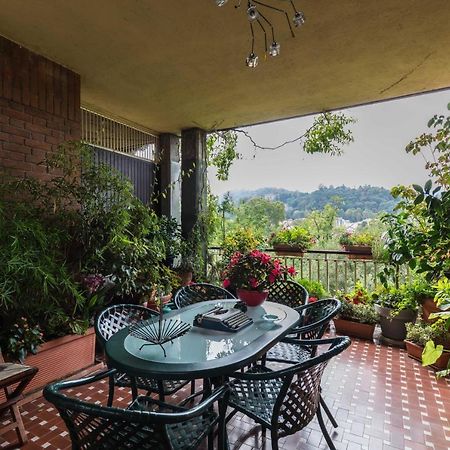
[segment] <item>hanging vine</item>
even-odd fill
[[[253,146],[255,150],[277,150],[290,144],[299,143],[305,153],[312,154],[320,153],[335,156],[340,156],[343,152],[343,146],[350,144],[354,140],[352,133],[348,126],[355,123],[355,119],[349,117],[342,113],[336,113],[325,112],[315,117],[313,125],[302,134],[291,140],[285,141],[277,146],[263,146],[256,142],[249,132],[243,129],[234,129],[223,131],[214,131],[209,134],[207,140],[207,148],[208,166],[214,166],[217,170],[217,178],[222,181],[228,180],[230,168],[236,160],[242,159],[243,155],[237,151],[237,147],[238,135],[240,134],[249,140]]]

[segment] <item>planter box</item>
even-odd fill
[[[375,304],[374,307],[380,318],[380,324],[382,332],[382,336],[393,341],[402,342],[406,337],[406,329],[405,324],[409,322],[414,322],[417,316],[417,312],[412,310],[403,310],[393,317],[391,317],[392,309]]]
[[[361,323],[340,318],[333,319],[336,330],[339,334],[344,335],[360,338],[362,339],[373,340],[373,336],[375,328],[375,324],[365,324]]]
[[[276,244],[278,245],[273,245],[273,248],[276,254],[280,256],[303,256],[304,254],[304,249],[300,247],[293,245],[292,246],[287,244]]]
[[[438,308],[433,298],[426,298],[428,299],[424,299],[421,303],[422,307],[422,320],[428,323],[432,323],[436,321],[438,319],[429,319],[429,314],[434,313],[441,312],[440,308]]]
[[[373,258],[372,254],[372,250],[371,246],[355,245],[344,245],[343,247],[345,251],[353,253],[348,255],[347,255],[349,259],[371,259]]]
[[[405,341],[408,356],[421,362],[422,358],[423,346],[417,344],[410,341]],[[448,363],[450,359],[450,352],[444,352],[438,359],[434,364],[429,366],[437,370],[442,370],[447,368]]]
[[[23,364],[38,367],[39,371],[25,390],[25,393],[42,388],[47,384],[56,380],[65,378],[70,375],[80,371],[94,364],[95,358],[95,332],[93,327],[88,329],[85,335],[69,335],[47,342],[40,346],[37,355],[28,355]]]

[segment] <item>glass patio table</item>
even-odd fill
[[[288,306],[266,301],[261,306],[248,308],[246,314],[253,319],[253,323],[237,332],[223,332],[192,326],[187,333],[163,345],[167,356],[158,345],[148,345],[141,348],[145,341],[129,335],[129,327],[119,331],[106,342],[105,350],[108,366],[133,376],[142,376],[162,380],[187,380],[222,377],[250,364],[258,359],[287,334],[290,328],[296,325],[300,318],[299,313]],[[237,300],[216,300],[197,303],[164,315],[164,319],[179,320],[192,325],[195,315],[207,312],[219,303],[225,308],[232,308]],[[262,318],[266,314],[278,315],[278,320],[272,323]]]

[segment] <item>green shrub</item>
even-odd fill
[[[374,309],[373,305],[369,304],[359,303],[361,304],[355,304],[349,301],[343,300],[342,303],[342,308],[339,314],[339,317],[346,320],[349,320],[365,324],[376,324],[378,321],[378,315]]]
[[[311,280],[303,278],[298,277],[294,279],[296,280],[295,281],[302,285],[308,292],[310,297],[316,298],[319,299],[326,297],[328,294],[325,288],[321,282],[319,281]]]
[[[270,238],[269,243],[274,246],[281,244],[299,247],[302,251],[306,250],[312,246],[314,242],[314,238],[307,229],[299,226],[295,226],[288,228],[284,228],[280,230],[273,234]]]

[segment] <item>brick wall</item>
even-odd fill
[[[45,179],[49,177],[45,167],[41,163],[48,152],[53,152],[60,143],[70,140],[79,140],[81,136],[80,91],[80,79],[79,75],[0,36],[0,171],[15,176]]]

